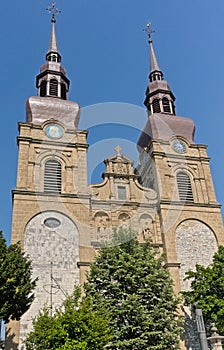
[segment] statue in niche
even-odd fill
[[[127,214],[125,213],[121,213],[123,214],[120,214],[118,218],[119,220],[119,227],[123,229],[129,229],[130,227],[130,216]]]
[[[145,214],[144,213],[140,219],[140,226],[141,228],[138,237],[140,243],[142,243],[147,239],[152,239],[153,237],[153,229],[152,225],[153,225],[151,217]]]
[[[108,238],[109,230],[109,218],[107,214],[103,212],[99,212],[101,213],[97,213],[94,218],[96,230],[96,237],[97,241],[99,241],[104,240]]]

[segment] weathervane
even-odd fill
[[[149,41],[150,43],[152,39],[151,35],[154,31],[155,33],[155,30],[152,30],[151,27],[151,22],[148,22],[145,29],[142,30],[146,33],[147,33]]]
[[[61,13],[61,9],[60,11],[59,9],[55,7],[56,3],[54,0],[52,3],[52,6],[48,6],[48,8],[46,9],[50,14],[51,12],[52,17],[51,21],[54,22],[55,22],[55,15]]]

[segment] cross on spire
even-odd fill
[[[52,3],[52,6],[48,6],[48,8],[46,10],[50,13],[51,13],[52,16],[51,21],[53,22],[57,21],[55,19],[55,15],[61,13],[61,9],[60,11],[59,9],[55,7],[56,3],[54,0]]]
[[[150,43],[152,40],[151,34],[156,31],[154,30],[152,30],[151,27],[151,22],[148,22],[146,26],[143,30],[148,36],[148,39]]]

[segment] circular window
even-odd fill
[[[56,228],[60,226],[61,224],[60,220],[59,220],[55,218],[51,217],[52,218],[48,218],[44,220],[44,225],[49,228]]]

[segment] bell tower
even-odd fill
[[[194,139],[195,126],[192,119],[176,115],[174,102],[175,97],[159,66],[155,53],[151,36],[152,31],[149,23],[145,30],[147,32],[150,49],[150,66],[149,83],[146,90],[145,103],[148,115],[146,126],[142,132],[138,141],[138,149],[140,154],[138,170],[143,186],[153,188],[159,194],[159,205],[160,221],[164,246],[167,256],[167,263],[175,283],[176,291],[184,290],[189,288],[188,282],[184,281],[185,272],[194,268],[196,264],[209,265],[218,245],[224,243],[223,228],[220,206],[216,199],[209,163],[210,159],[206,153],[207,145],[195,144]]]
[[[66,295],[71,294],[75,283],[80,283],[80,272],[78,266],[83,237],[82,232],[87,232],[86,226],[89,216],[89,200],[90,196],[87,185],[86,155],[88,147],[86,142],[87,132],[78,130],[79,116],[79,104],[68,99],[69,83],[65,69],[62,65],[57,43],[55,27],[56,23],[55,16],[59,11],[54,4],[48,9],[51,13],[51,32],[49,49],[46,55],[46,62],[42,66],[36,79],[37,95],[28,98],[26,105],[26,122],[19,122],[17,183],[13,195],[12,243],[20,241],[24,250],[29,256],[33,262],[33,278],[38,277],[37,286],[35,290],[35,300],[29,310],[24,314],[19,322],[11,322],[8,327],[7,348],[15,348],[22,349],[24,336],[31,330],[32,320],[37,314],[39,309],[46,305],[53,309],[61,304]]]

